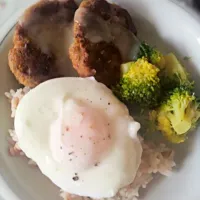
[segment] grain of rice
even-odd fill
[[[10,92],[6,92],[5,95],[8,99],[10,103],[11,101],[11,117],[14,118],[15,116],[15,112],[18,105],[18,104],[25,94],[27,94],[30,90],[30,88],[28,87],[23,87],[25,88],[17,89],[16,93],[15,91],[11,89]]]
[[[34,160],[29,159],[28,164],[30,165],[37,166],[36,162],[32,161]]]

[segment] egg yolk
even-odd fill
[[[93,108],[87,104],[82,104],[78,103],[74,100],[67,100],[67,102],[63,104],[61,109],[59,115],[58,119],[53,123],[50,129],[50,145],[52,153],[54,159],[60,162],[68,162],[72,164],[73,169],[79,170],[83,170],[93,166],[97,166],[101,161],[102,158],[105,157],[111,147],[112,136],[110,131],[110,125],[104,113],[97,109]]]

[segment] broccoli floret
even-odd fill
[[[187,137],[188,131],[195,126],[197,122],[200,117],[200,107],[196,97],[195,97],[194,93],[192,93],[191,89],[186,87],[180,87],[175,89],[174,89],[168,97],[161,105],[156,111],[157,113],[157,127],[159,131],[161,131],[166,138],[173,143],[180,143],[184,142]]]
[[[161,70],[160,74],[161,84],[164,91],[172,90],[173,89],[182,85],[186,85],[189,87],[193,88],[193,82],[190,82],[189,77],[189,75],[173,53],[167,54],[169,55],[164,56],[165,62],[165,67]]]
[[[163,54],[156,49],[148,45],[147,43],[143,42],[142,42],[140,46],[138,56],[137,54],[137,59],[140,58],[144,57],[147,58],[148,61],[154,65],[155,65],[162,69],[163,68],[165,64],[165,60]]]
[[[135,102],[140,104],[141,106],[146,107],[154,107],[158,105],[160,94],[160,80],[158,76],[159,69],[155,66],[147,61],[147,59],[143,57],[139,59],[135,62],[131,62],[124,64],[121,66],[123,74],[121,79],[119,83],[113,90],[116,95],[123,101],[128,102]]]

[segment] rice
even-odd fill
[[[133,183],[120,190],[115,197],[111,198],[105,198],[100,200],[138,200],[140,188],[146,188],[149,183],[153,180],[153,175],[157,173],[162,175],[167,176],[171,175],[172,168],[175,166],[174,157],[174,152],[163,144],[156,145],[151,142],[145,141],[140,137],[140,139],[143,149],[142,160],[134,181]],[[11,117],[14,118],[16,109],[20,101],[26,93],[27,94],[30,90],[30,88],[26,87],[24,89],[19,89],[15,92],[14,90],[10,90],[10,92],[4,93],[9,100],[11,104]],[[18,139],[16,135],[14,130],[9,130],[9,136],[10,134],[9,142],[10,146],[9,151],[12,156],[23,156],[25,155],[20,148],[18,144]],[[62,190],[60,196],[65,200],[92,200],[88,197],[82,197],[75,195],[70,194],[63,191]],[[35,161],[29,160],[28,164],[32,165],[36,165]]]
[[[10,92],[6,92],[5,95],[11,103],[11,117],[14,118],[15,116],[15,112],[18,105],[23,96],[30,91],[30,88],[28,87],[23,87],[25,88],[21,88],[16,91],[16,92],[12,89],[11,88]]]
[[[15,92],[12,88],[10,91],[11,92],[6,92],[5,95],[8,99],[11,104],[11,118],[14,118],[15,116],[16,109],[20,101],[26,93],[27,94],[30,90],[30,88],[28,87],[23,87],[25,88],[21,88],[16,91]],[[21,150],[18,144],[18,139],[16,133],[15,135],[15,130],[9,129],[8,132],[9,132],[9,136],[8,140],[9,144],[9,152],[11,156],[25,156],[24,152]],[[29,159],[28,164],[32,165],[36,165],[36,164],[33,160]]]

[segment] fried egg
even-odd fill
[[[118,100],[106,86],[98,82],[92,78],[60,78],[47,81],[41,84],[26,94],[20,102],[16,111],[15,124],[15,128],[19,143],[19,146],[27,156],[36,162],[42,173],[48,177],[52,182],[63,190],[69,193],[94,198],[105,198],[112,197],[123,187],[133,182],[137,171],[141,161],[142,148],[138,138],[137,133],[140,128],[140,124],[131,117],[126,106]]]

